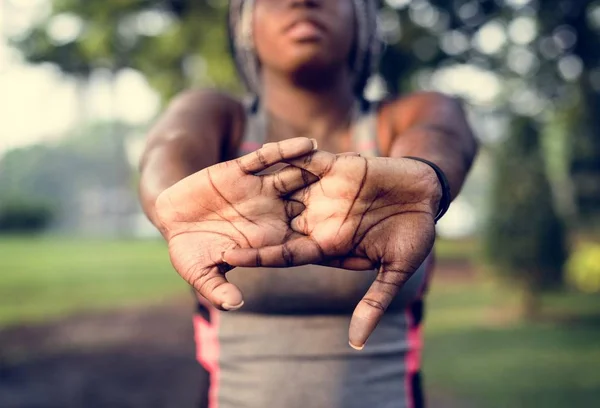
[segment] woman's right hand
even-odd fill
[[[257,248],[282,244],[298,235],[289,228],[289,221],[303,211],[304,206],[297,202],[285,200],[284,197],[318,180],[316,176],[303,169],[304,165],[301,160],[295,160],[297,164],[268,175],[256,174],[278,163],[304,156],[316,149],[316,142],[307,138],[295,138],[276,143],[265,144],[261,149],[238,159],[214,165],[184,179],[161,193],[156,202],[155,208],[161,232],[167,241],[171,260],[176,271],[198,292],[217,308],[234,311],[243,305],[243,298],[239,289],[227,281],[225,273],[232,268],[222,261],[222,254],[229,249],[240,248]]]

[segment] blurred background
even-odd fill
[[[188,87],[215,87],[235,93],[242,92],[227,50],[224,0],[0,0],[0,407],[194,406],[199,375],[194,359],[190,318],[193,308],[188,289],[171,269],[165,246],[142,213],[136,198],[137,166],[147,128],[173,95]],[[463,192],[439,225],[438,266],[427,304],[425,366],[426,387],[433,407],[595,407],[600,396],[600,117],[600,19],[600,0],[386,0],[380,15],[379,29],[387,45],[378,75],[372,78],[366,93],[369,98],[421,90],[441,91],[462,98],[483,147]]]

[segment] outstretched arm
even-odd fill
[[[307,209],[291,221],[292,230],[305,236],[272,247],[229,250],[223,257],[230,265],[280,267],[315,263],[359,270],[376,267],[380,270],[377,278],[354,312],[350,327],[350,344],[356,348],[362,348],[394,297],[431,251],[435,237],[434,218],[437,214],[442,192],[438,178],[433,168],[422,162],[401,157],[414,156],[435,163],[447,176],[452,198],[458,194],[473,160],[477,147],[462,110],[454,100],[434,94],[421,94],[385,107],[393,114],[392,129],[397,136],[389,144],[390,158],[365,158],[354,156],[344,156],[318,151],[301,161],[307,170],[319,177],[320,181],[294,194],[289,198],[305,205]],[[299,165],[297,160],[288,163]]]
[[[175,98],[149,133],[147,144],[140,163],[141,178],[139,185],[140,198],[144,211],[155,226],[159,226],[155,210],[156,199],[166,189],[189,175],[220,162],[225,148],[243,125],[243,109],[239,103],[223,94],[207,91],[190,91]]]
[[[392,124],[395,136],[392,140],[389,149],[389,157],[398,158],[409,156],[422,158],[432,162],[442,169],[448,180],[450,187],[452,200],[458,195],[461,189],[478,150],[478,144],[467,121],[465,113],[461,105],[457,100],[438,93],[417,93],[395,102],[390,107],[390,113],[393,117]],[[425,170],[431,172],[432,170],[423,164]]]
[[[284,197],[316,181],[316,177],[303,169],[308,164],[300,163],[268,175],[257,175],[270,166],[307,155],[315,149],[315,142],[306,138],[298,138],[267,144],[253,153],[229,161],[221,162],[226,150],[243,119],[243,113],[237,103],[219,94],[196,92],[184,95],[174,102],[151,132],[141,165],[140,195],[146,213],[168,243],[171,261],[176,271],[200,294],[216,307],[227,310],[239,309],[243,304],[243,297],[238,288],[226,280],[225,273],[232,268],[223,262],[222,255],[226,250],[234,248],[254,248],[279,244],[298,235],[289,229],[289,220],[297,216],[304,208],[301,204],[285,201]]]

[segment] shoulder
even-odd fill
[[[240,99],[220,91],[208,89],[194,89],[182,92],[173,98],[169,103],[163,115],[164,120],[171,129],[178,129],[184,126],[188,132],[193,134],[202,135],[208,139],[217,141],[221,147],[222,159],[226,159],[235,152],[242,138],[246,120],[246,107]]]
[[[465,113],[461,101],[457,98],[438,92],[417,92],[388,99],[381,103],[378,110],[380,142],[385,152],[396,136],[416,126],[431,126],[451,129],[458,126],[462,127],[466,120]]]
[[[221,117],[244,114],[244,106],[241,100],[223,92],[217,90],[207,89],[190,89],[182,92],[174,97],[168,104],[167,111],[182,113],[193,113],[203,115],[211,115],[212,118],[217,119]]]
[[[395,98],[385,102],[382,106],[382,113],[394,124],[394,128],[398,131],[403,131],[423,121],[443,121],[449,117],[463,114],[462,104],[457,98],[438,92],[417,92],[404,96]]]

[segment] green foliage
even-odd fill
[[[598,322],[600,307],[600,296],[577,293],[555,293],[543,296],[543,310],[556,319],[537,322],[519,320],[513,312],[514,294],[510,290],[500,288],[487,281],[456,279],[452,275],[445,277],[442,269],[434,280],[428,300],[425,334],[424,370],[427,390],[455,396],[465,402],[449,405],[458,407],[513,408],[539,407],[554,408],[595,406],[600,394],[600,376],[596,375],[600,360],[600,353],[596,340],[600,334]]]
[[[586,108],[579,118],[570,118],[569,125],[554,134],[557,139],[566,140],[571,146],[559,153],[568,156],[569,164],[561,157],[550,161],[569,168],[559,186],[572,185],[574,191],[560,194],[573,196],[563,201],[577,204],[580,224],[588,224],[593,219],[600,219],[600,122],[593,116],[600,109],[597,68],[600,64],[600,30],[590,17],[600,2],[570,2],[562,0],[539,0],[534,8],[531,2],[444,0],[425,0],[410,2],[383,2],[381,31],[388,44],[383,55],[380,71],[392,93],[432,86],[431,75],[442,68],[459,64],[471,64],[492,73],[503,81],[504,90],[490,106],[476,108],[488,112],[536,116],[538,120],[551,109],[567,116],[578,114],[573,105],[578,103]],[[97,68],[104,68],[116,73],[125,66],[141,71],[165,101],[184,88],[214,86],[234,92],[241,90],[227,47],[226,0],[54,0],[50,17],[34,26],[28,34],[13,40],[30,62],[54,62],[66,73],[85,79]],[[53,24],[65,18],[80,22],[81,30],[74,38],[61,39],[52,34]],[[495,24],[496,37],[508,36],[496,50],[482,50],[479,36],[490,23]],[[524,29],[511,25],[517,18],[534,24],[532,39],[515,40]],[[516,108],[512,102],[521,98],[533,98],[531,105],[542,106],[529,112]]]
[[[570,126],[566,131],[570,147],[566,151],[576,213],[575,221],[580,229],[586,230],[600,226],[600,122],[597,117],[600,106],[600,88],[597,82],[597,70],[600,65],[600,28],[595,17],[600,9],[600,1],[564,2],[560,0],[543,0],[539,11],[540,43],[557,44],[558,58],[547,58],[542,61],[542,74],[538,76],[539,87],[549,96],[562,96],[562,105],[557,108],[570,110],[573,115],[569,121]],[[561,56],[567,57],[581,66],[580,75],[572,78],[564,78],[560,71]]]
[[[191,295],[187,285],[173,270],[170,264],[166,246],[160,240],[144,241],[127,241],[79,240],[56,237],[42,238],[28,238],[0,237],[0,328],[12,324],[24,324],[36,321],[46,321],[93,310],[115,309],[131,305],[155,303],[175,296],[181,299]]]
[[[52,205],[42,200],[36,200],[13,197],[3,197],[0,201],[0,233],[38,233],[46,229],[54,217],[55,210]]]
[[[583,292],[594,293],[600,293],[600,244],[587,243],[578,248],[570,257],[567,264],[567,278],[569,283],[574,287]]]
[[[28,60],[35,63],[50,62],[59,66],[64,72],[83,78],[87,78],[94,69],[103,68],[116,72],[126,67],[141,70],[166,101],[184,88],[195,86],[205,86],[213,84],[229,90],[239,89],[233,65],[227,53],[227,39],[225,29],[226,1],[170,0],[54,0],[49,18],[35,25],[25,37],[13,39],[13,43],[22,51]],[[76,38],[59,39],[52,35],[52,24],[66,18],[82,26]]]
[[[485,238],[486,255],[500,274],[516,281],[532,292],[559,286],[562,282],[563,265],[567,255],[565,231],[563,224],[554,210],[553,198],[542,157],[538,131],[529,118],[518,118],[513,121],[510,134],[498,153],[496,171],[492,189],[492,205],[489,222]]]
[[[581,104],[578,114],[572,124],[570,137],[569,154],[569,172],[573,184],[578,223],[583,228],[600,226],[600,123],[596,117],[600,109],[600,95],[584,89],[582,93],[585,97],[585,103]],[[587,126],[581,124],[589,124]]]
[[[130,181],[132,170],[128,161],[124,145],[125,139],[132,129],[126,125],[101,123],[80,129],[58,143],[34,145],[8,151],[0,160],[0,203],[4,198],[19,197],[19,202],[11,206],[13,214],[15,207],[24,209],[29,207],[24,203],[47,203],[58,211],[52,213],[58,224],[78,213],[80,194],[88,189],[121,187],[126,189],[131,187]]]

